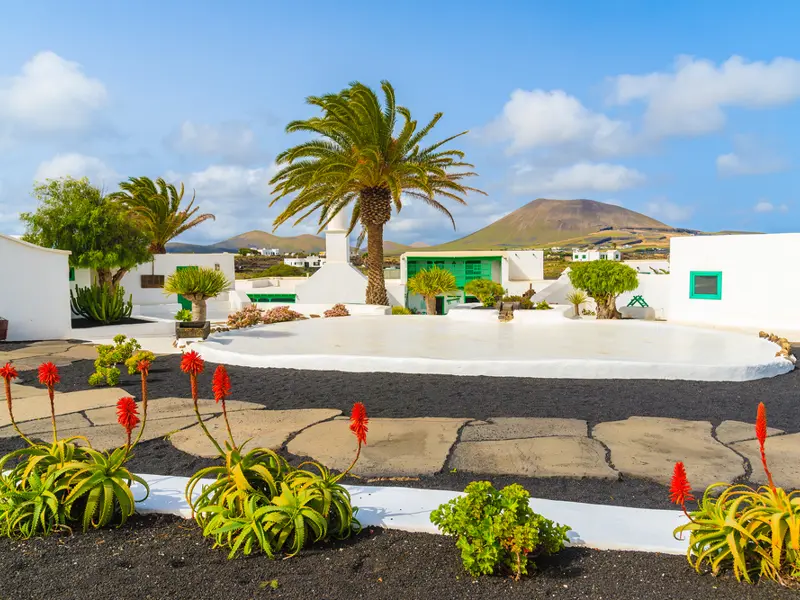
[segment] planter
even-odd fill
[[[8,320],[0,317],[0,341],[4,341],[6,339],[8,330]]]
[[[202,338],[204,341],[210,335],[210,321],[201,322],[203,321],[194,322],[191,321],[187,322],[176,322],[175,327],[176,339],[193,338]]]

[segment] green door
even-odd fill
[[[180,304],[182,309],[192,310],[192,302],[181,295],[179,293],[177,296],[178,301]],[[198,269],[198,266],[177,266],[175,271],[179,271],[187,269]]]

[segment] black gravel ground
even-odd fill
[[[376,600],[455,600],[516,598],[582,600],[777,600],[797,598],[797,593],[765,581],[756,585],[738,584],[730,575],[717,578],[695,574],[684,557],[632,552],[603,552],[572,548],[539,562],[539,571],[519,582],[500,576],[472,579],[462,568],[459,553],[451,539],[439,536],[373,529],[345,542],[315,547],[294,558],[285,560],[269,560],[262,556],[227,561],[225,551],[212,549],[193,522],[167,516],[133,517],[125,527],[28,541],[0,540],[0,598],[4,600],[169,599],[207,600],[265,598],[347,600],[363,599]]]

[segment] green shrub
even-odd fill
[[[180,309],[175,315],[175,320],[181,322],[190,322],[192,319],[192,311],[188,309]]]
[[[105,284],[82,288],[77,286],[74,293],[70,290],[70,301],[72,313],[90,320],[105,324],[113,324],[131,316],[132,311],[132,295],[126,302],[124,297],[125,291],[121,286],[113,287]]]
[[[442,505],[431,513],[431,520],[443,533],[455,536],[465,569],[473,576],[497,573],[500,569],[514,574],[516,580],[528,572],[530,558],[551,554],[562,550],[567,539],[568,526],[558,525],[533,511],[529,504],[530,494],[518,484],[512,484],[498,491],[488,482],[475,481],[466,486],[465,494]]]
[[[515,302],[520,304],[520,309],[525,310],[529,310],[535,307],[530,299],[523,296],[514,295],[512,296],[504,296],[501,301],[504,302]]]
[[[286,264],[281,262],[262,270],[242,274],[240,277],[245,279],[249,279],[271,277],[301,277],[307,275],[306,269]]]
[[[411,310],[403,306],[393,306],[392,309],[392,315],[409,315],[413,314]]]
[[[486,279],[477,279],[469,282],[465,285],[464,292],[468,295],[475,296],[485,307],[493,307],[498,299],[504,295],[505,291],[501,285],[490,280]]]
[[[144,358],[151,362],[155,361],[155,356],[151,351],[142,350],[137,340],[132,338],[128,339],[125,335],[119,334],[113,338],[114,345],[97,345],[98,357],[95,361],[95,372],[89,378],[88,383],[94,386],[105,385],[114,386],[119,384],[120,371],[117,365],[124,364],[131,375],[135,373],[137,363]]]
[[[619,319],[621,315],[616,306],[616,298],[622,293],[635,290],[638,285],[638,275],[636,270],[629,266],[620,262],[604,260],[595,260],[595,261],[571,263],[569,277],[571,283],[574,288],[585,291],[587,295],[595,300],[598,319]]]
[[[540,302],[535,304],[533,307],[534,310],[551,310],[552,306],[546,301],[542,301]]]

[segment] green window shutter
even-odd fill
[[[690,274],[690,299],[708,299],[717,300],[721,299],[722,293],[722,272],[698,271],[692,271]]]
[[[74,282],[75,280],[75,268],[73,267],[69,267],[69,280],[70,282]]]

